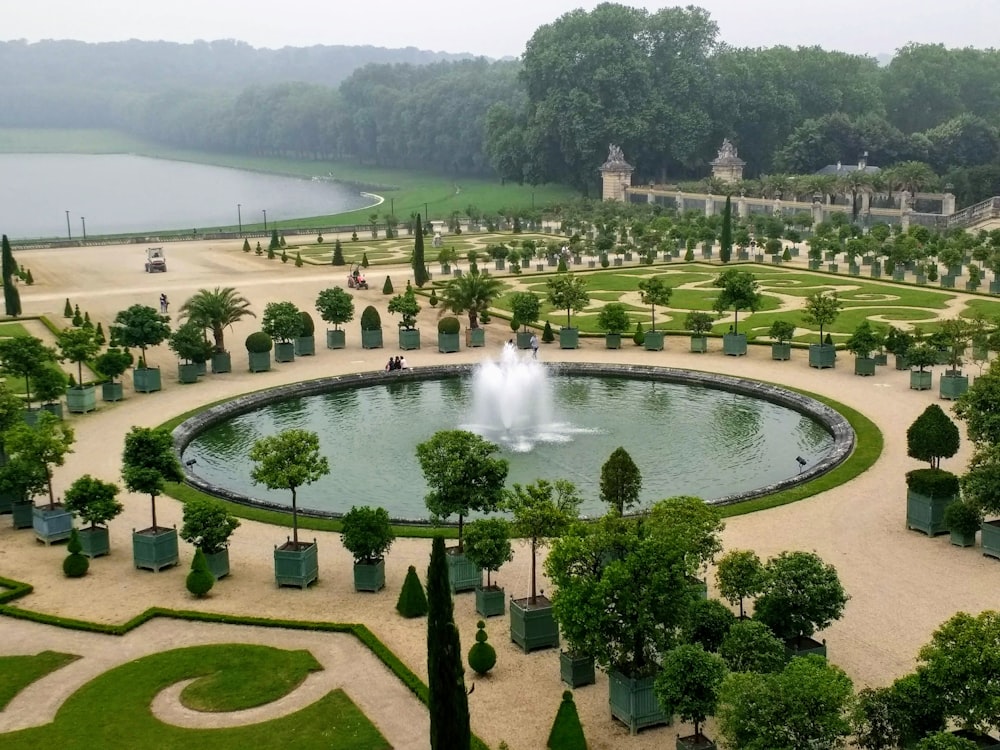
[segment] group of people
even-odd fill
[[[409,369],[405,357],[399,356],[390,357],[385,367],[385,371],[391,371]]]

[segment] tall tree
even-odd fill
[[[166,481],[177,482],[183,480],[183,471],[173,447],[171,432],[163,428],[154,429],[141,427],[132,427],[125,437],[122,465],[122,476],[126,487],[129,491],[147,494],[151,497],[152,530],[158,529],[156,513],[156,497],[163,492]]]
[[[602,501],[608,504],[617,511],[618,515],[622,515],[638,503],[642,485],[642,480],[640,471],[628,452],[622,447],[618,447],[612,453],[601,469],[600,480],[600,497]]]
[[[450,589],[444,539],[435,535],[432,544],[432,550],[427,576],[428,624],[427,635],[430,736],[430,750],[470,750],[471,734],[467,694],[464,682],[464,669],[459,634],[454,622],[453,605]]]
[[[0,270],[3,276],[3,285],[6,315],[17,318],[21,313],[21,304],[18,290],[14,282],[18,270],[12,252],[8,238],[5,233],[2,237],[2,262],[0,262]]]
[[[424,252],[424,240],[420,214],[417,213],[415,223],[415,230],[414,247],[412,261],[412,265],[415,283],[418,288],[422,287],[429,279],[425,263]]]
[[[723,217],[720,238],[720,258],[723,263],[728,263],[731,259],[733,239],[732,222],[732,211],[731,196],[727,194]]]
[[[213,290],[200,289],[180,307],[180,320],[188,319],[194,321],[203,328],[212,330],[216,352],[225,352],[224,336],[225,330],[246,317],[257,317],[250,310],[250,302],[231,287],[217,287]]]

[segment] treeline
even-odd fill
[[[591,11],[576,10],[535,31],[520,61],[492,62],[484,59],[391,61],[390,54],[433,55],[412,50],[374,50],[385,57],[337,77],[331,55],[349,48],[258,50],[233,42],[174,45],[130,41],[119,46],[66,43],[65,55],[35,61],[23,75],[11,62],[38,45],[0,44],[0,95],[17,105],[0,109],[0,125],[118,127],[136,135],[187,148],[301,158],[347,160],[370,165],[427,169],[450,174],[497,175],[504,180],[567,183],[593,195],[609,143],[619,144],[637,169],[634,182],[671,182],[704,177],[723,137],[732,139],[747,164],[746,175],[807,174],[838,160],[851,165],[866,151],[869,164],[885,167],[902,162],[924,162],[967,203],[1000,192],[1000,51],[907,45],[883,68],[874,58],[812,48],[733,49],[722,42],[708,12],[694,7],[645,11],[605,2]],[[124,57],[124,50],[137,50],[151,46],[137,58]],[[87,56],[110,53],[101,67]]]

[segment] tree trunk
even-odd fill
[[[293,542],[297,550],[298,548],[298,535],[297,516],[297,512],[296,489],[293,487],[291,488],[292,496],[293,531]]]
[[[152,526],[155,534],[157,528],[156,507],[156,495],[151,493]]]

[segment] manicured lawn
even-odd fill
[[[0,338],[7,338],[21,336],[29,336],[28,331],[19,323],[2,323],[0,326]]]
[[[19,692],[32,683],[50,673],[79,658],[75,655],[49,651],[45,651],[34,655],[5,656],[0,658],[0,711],[4,710],[9,703]]]
[[[0,744],[7,750],[57,748],[68,750],[131,750],[135,748],[156,748],[160,750],[189,750],[193,748],[212,748],[216,750],[245,750],[252,747],[268,748],[289,746],[302,750],[324,750],[333,747],[343,750],[382,750],[391,746],[343,691],[337,690],[293,714],[249,726],[219,729],[187,729],[166,724],[153,717],[149,708],[154,697],[166,687],[186,678],[209,678],[224,672],[228,675],[204,690],[203,696],[214,696],[217,706],[225,703],[220,694],[242,681],[263,686],[273,697],[281,693],[282,685],[255,674],[258,670],[270,671],[290,657],[298,663],[285,674],[305,676],[311,669],[298,653],[241,644],[225,644],[178,649],[147,656],[112,669],[82,687],[61,706],[53,724],[1,735]],[[233,703],[251,705],[246,694]]]

